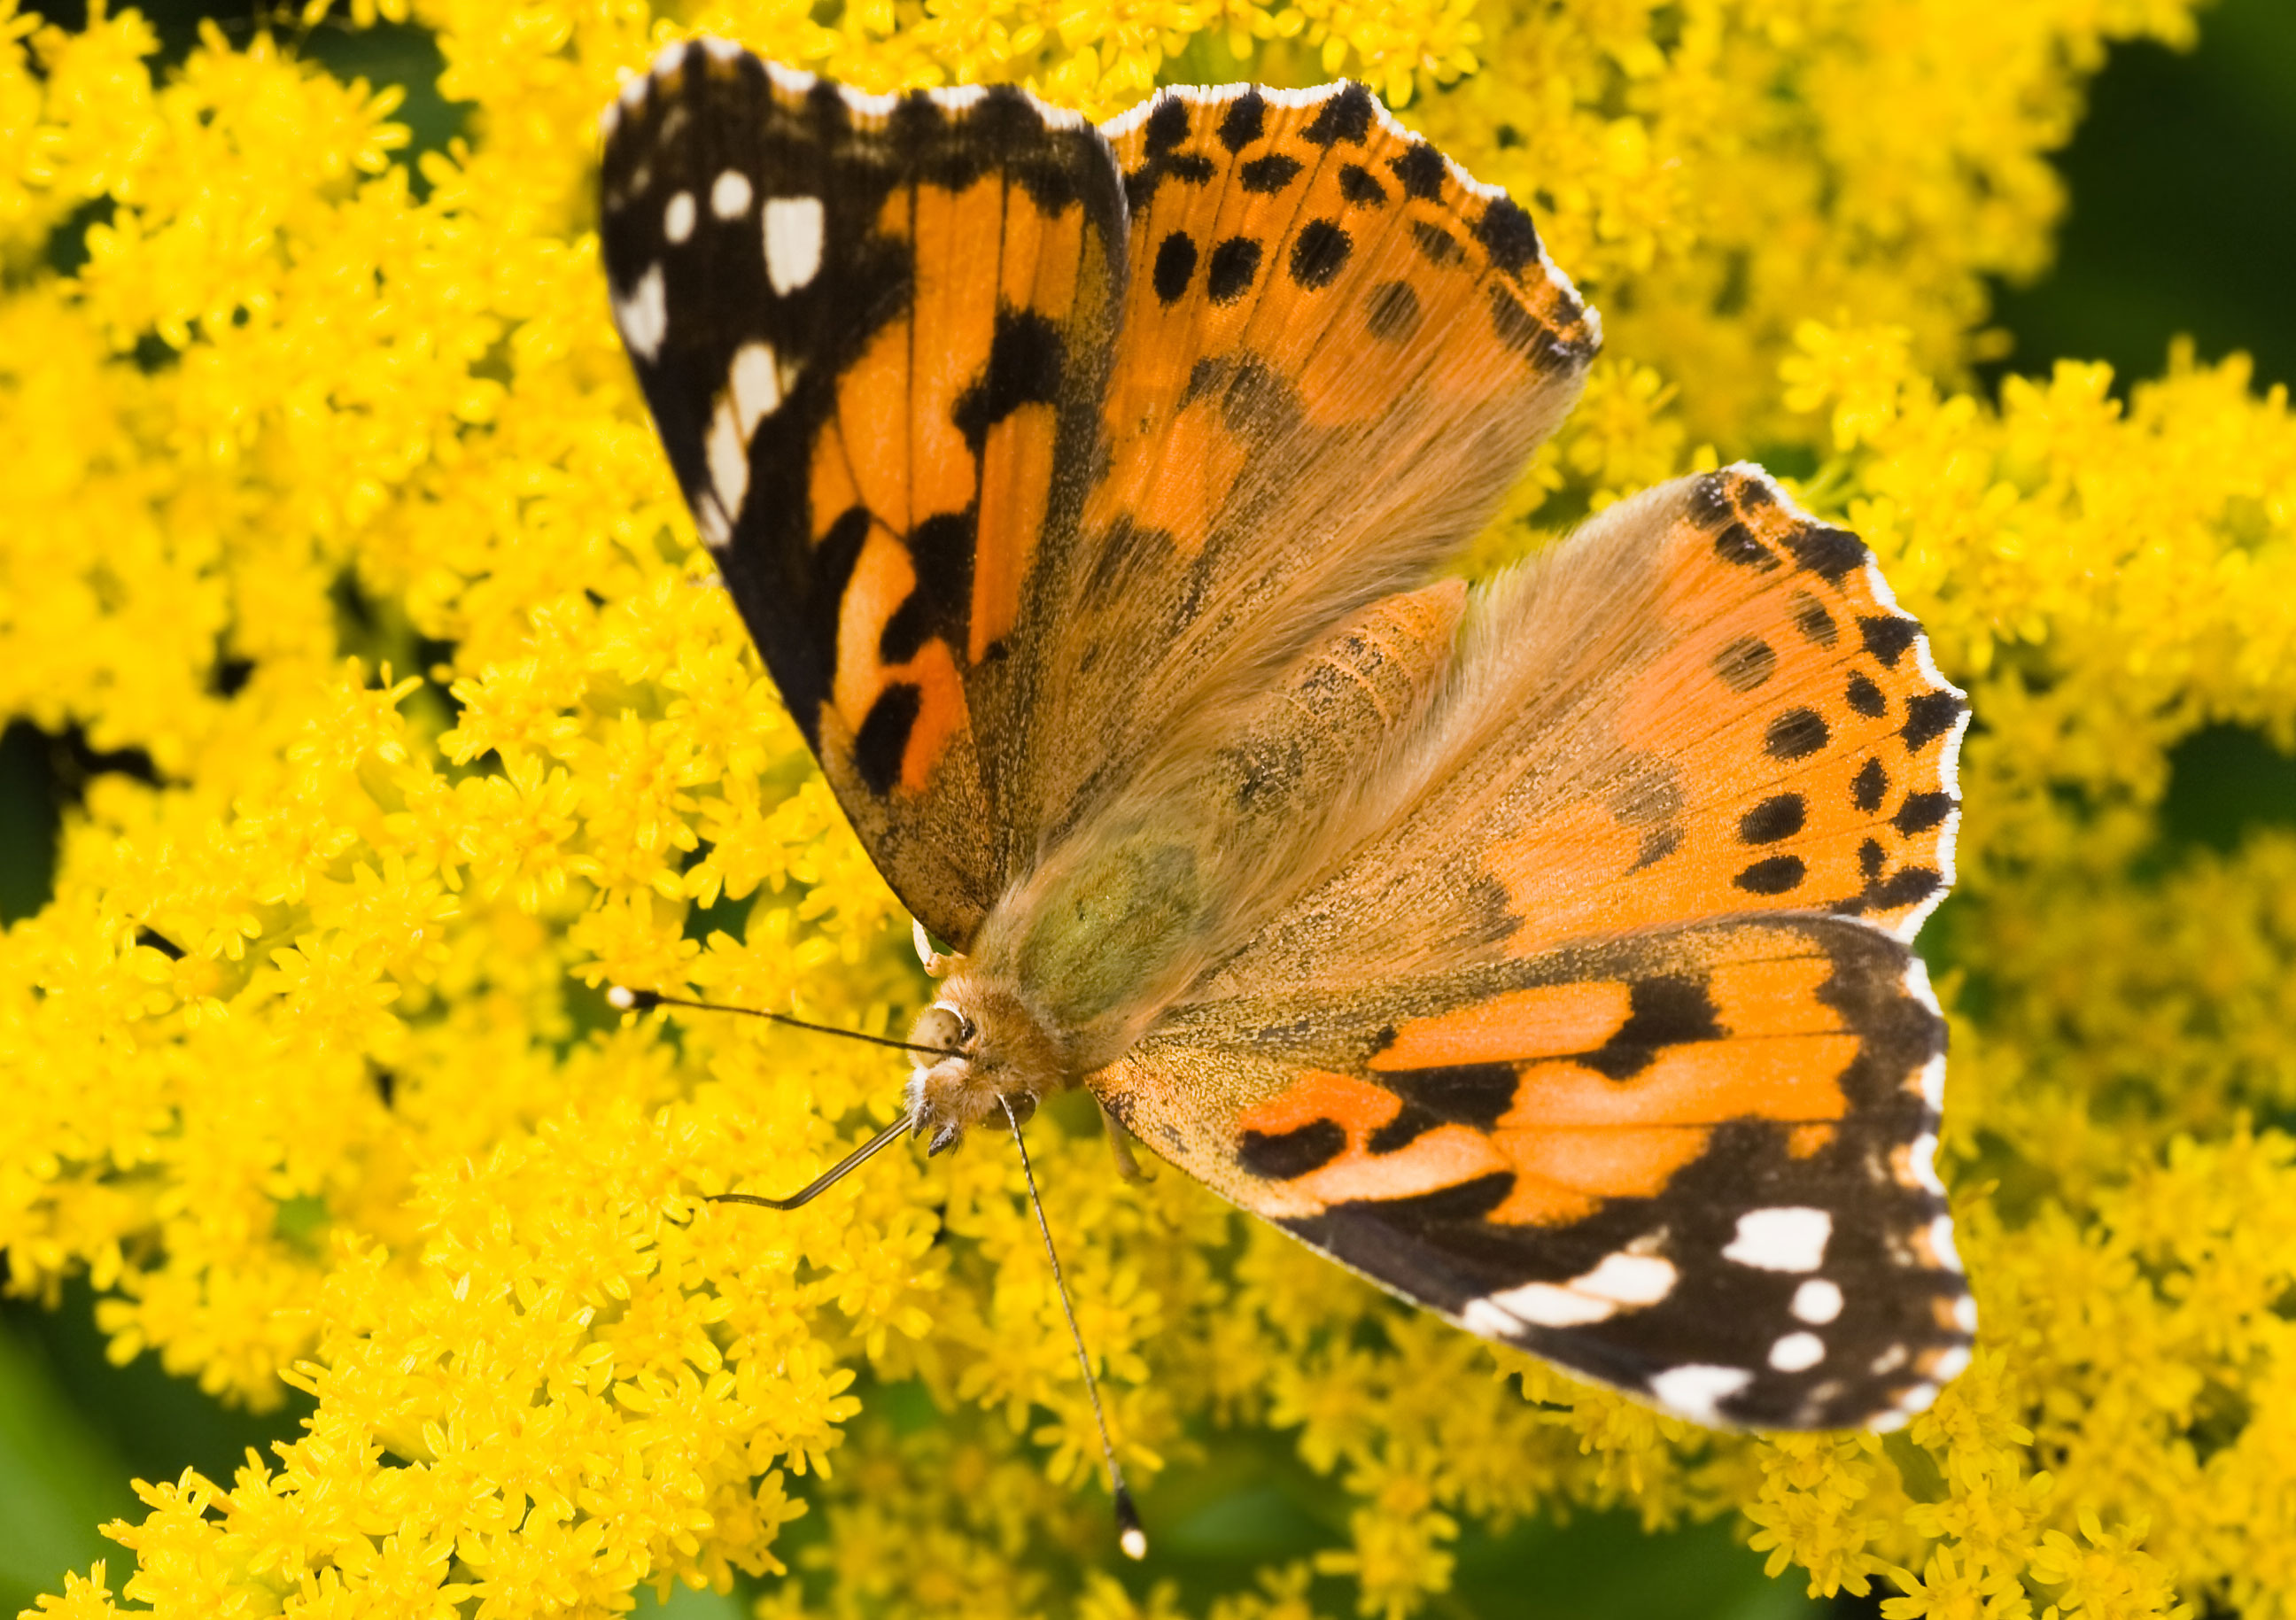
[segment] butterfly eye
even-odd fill
[[[973,1040],[977,1032],[972,1022],[955,1008],[946,1003],[934,1003],[919,1015],[911,1030],[910,1040],[913,1045],[954,1053]]]

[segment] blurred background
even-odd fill
[[[2288,0],[2217,0],[2188,54],[2143,43],[2116,47],[2091,86],[2088,113],[2059,163],[2071,195],[2054,267],[2032,285],[1995,289],[2004,352],[1978,379],[1989,392],[2007,372],[2044,372],[2057,357],[2110,361],[2122,386],[2161,372],[2172,339],[2189,336],[2203,361],[2247,352],[2260,391],[2296,379],[2296,4]],[[116,1575],[133,1561],[96,1533],[102,1522],[142,1514],[129,1479],[174,1479],[187,1467],[226,1481],[248,1450],[296,1434],[302,1397],[260,1419],[224,1408],[144,1357],[122,1367],[109,1362],[85,1286],[67,1289],[56,1311],[17,1299],[0,1304],[0,1616],[60,1589],[62,1572],[109,1557]],[[1879,1616],[1882,1592],[1812,1601],[1797,1571],[1772,1583],[1728,1522],[1647,1538],[1629,1515],[1584,1516],[1463,1535],[1449,1616],[1712,1620]],[[1322,1520],[1319,1482],[1282,1445],[1239,1437],[1213,1467],[1158,1484],[1159,1577],[1177,1580],[1192,1608],[1272,1560],[1341,1542],[1337,1495]],[[0,922],[30,914],[46,900],[57,828],[92,774],[139,763],[94,757],[83,738],[47,734],[19,722],[0,736]],[[2221,726],[2195,734],[2178,751],[2165,819],[2174,840],[2228,849],[2250,826],[2296,822],[2296,764],[2255,734]],[[322,27],[303,48],[341,76],[404,85],[414,151],[441,146],[459,127],[458,111],[435,93],[439,55],[421,29],[387,26],[363,32]],[[163,40],[163,60],[182,57],[209,20],[242,41],[256,28],[255,8],[161,2],[142,7]],[[744,1613],[741,1594],[681,1593],[668,1608],[687,1620]],[[85,22],[84,5],[45,4],[21,8],[68,29]],[[75,230],[54,241],[51,261],[70,269],[81,250]],[[803,1545],[808,1523],[800,1519],[784,1540]]]

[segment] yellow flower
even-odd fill
[[[1980,716],[1965,756],[1961,895],[1934,926],[1955,1043],[1943,1158],[1986,1326],[1980,1354],[1932,1411],[1894,1436],[1713,1436],[1409,1313],[1170,1173],[1141,1188],[1112,1180],[1088,1109],[1050,1109],[1031,1145],[1123,1460],[1144,1487],[1238,1431],[1270,1436],[1334,1496],[1334,1538],[1211,1602],[1217,1620],[1302,1620],[1338,1581],[1359,1614],[1427,1613],[1448,1586],[1463,1528],[1572,1507],[1633,1510],[1652,1529],[1731,1514],[1769,1563],[1820,1591],[1884,1590],[1890,1617],[2296,1614],[2296,1539],[2258,1535],[2296,1496],[2296,837],[2265,831],[2189,856],[2160,842],[2173,750],[2205,726],[2238,724],[2296,746],[2296,420],[2235,358],[2134,385],[2079,362],[1969,396],[1985,279],[2040,264],[2061,198],[2047,162],[2108,40],[2190,38],[2185,0],[872,0],[647,5],[358,0],[327,27],[410,18],[435,37],[465,132],[411,157],[396,90],[341,82],[274,37],[207,33],[172,67],[133,12],[61,30],[0,6],[0,702],[150,768],[98,774],[64,830],[52,902],[0,936],[0,1058],[12,1090],[0,1195],[10,1288],[48,1302],[84,1274],[110,1342],[250,1407],[315,1396],[307,1432],[233,1476],[144,1484],[125,1582],[72,1577],[45,1613],[529,1615],[621,1611],[634,1591],[771,1578],[770,1613],[1180,1614],[1178,1594],[1111,1580],[1095,1433],[1012,1158],[995,1146],[856,1178],[786,1217],[700,1201],[708,1192],[791,1190],[891,1115],[900,1077],[886,1053],[731,1019],[616,1019],[603,985],[657,985],[873,1033],[898,1030],[922,995],[900,908],[841,820],[695,543],[606,319],[591,209],[595,110],[664,40],[705,27],[874,88],[1005,78],[1101,117],[1182,76],[1358,74],[1475,174],[1510,186],[1609,319],[1587,399],[1472,553],[1486,567],[1652,481],[1770,446],[1817,457],[1803,495],[1866,534]]]

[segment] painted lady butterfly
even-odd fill
[[[1480,587],[1437,577],[1573,401],[1599,340],[1597,317],[1545,256],[1529,215],[1395,123],[1365,87],[1169,89],[1103,127],[997,86],[872,97],[705,39],[670,48],[607,110],[601,227],[613,310],[678,480],[787,705],[877,864],[922,925],[962,953],[911,1038],[929,1048],[898,1125],[947,1148],[971,1125],[1082,1084],[1130,1133],[1239,1206],[1456,1323],[1705,1423],[1811,1428],[1901,1423],[1966,1362],[1974,1318],[1933,1167],[1946,1027],[1906,941],[1949,884],[1964,708],[1856,536],[1810,520],[1748,465],[1682,479],[1611,507],[1543,556]]]

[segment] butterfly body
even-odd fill
[[[601,232],[613,308],[696,520],[796,719],[873,859],[922,924],[959,953],[912,1039],[941,1052],[912,1076],[909,1118],[935,1150],[1081,1084],[1147,1147],[1308,1244],[1450,1319],[1705,1422],[1813,1428],[1901,1422],[1964,1362],[1974,1318],[1934,1170],[1945,1027],[1906,941],[1950,880],[1961,704],[1857,537],[1808,518],[1756,468],[1726,467],[1621,501],[1529,562],[1472,588],[1441,574],[1578,393],[1600,330],[1521,209],[1395,123],[1362,87],[1170,89],[1100,130],[1004,86],[868,97],[707,40],[671,49],[609,110]]]

